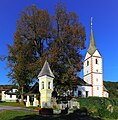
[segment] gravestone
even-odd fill
[[[80,107],[79,101],[78,103],[77,100],[74,98],[73,98],[69,101],[68,102],[68,107],[71,109],[79,109]]]

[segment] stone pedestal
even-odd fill
[[[73,100],[68,101],[68,107],[71,109],[75,108],[79,109],[80,107],[79,101],[78,103],[76,99],[71,99]]]
[[[41,93],[40,102],[41,108],[45,108],[46,107],[51,108],[52,107],[51,102],[51,98],[52,90],[41,90],[40,93]]]
[[[34,95],[33,107],[34,106],[38,106],[38,100],[36,99],[36,95]]]
[[[61,111],[62,108],[62,104],[58,104],[58,107]]]
[[[31,106],[30,105],[29,96],[27,96],[26,108],[27,107]]]

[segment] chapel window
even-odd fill
[[[48,84],[48,89],[52,88],[50,87],[51,83],[49,81]]]
[[[44,82],[42,80],[42,89],[44,89]]]

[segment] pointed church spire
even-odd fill
[[[90,36],[90,42],[89,46],[88,51],[92,56],[93,54],[97,48],[96,47],[94,39],[93,31],[92,26],[93,25],[92,20],[93,18],[91,16],[91,23],[90,24],[91,28],[89,29],[91,29]]]
[[[46,75],[54,78],[54,75],[51,70],[48,62],[46,61],[48,60],[46,60],[41,71],[40,72],[38,76],[39,77]]]

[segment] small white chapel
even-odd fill
[[[91,17],[90,33],[90,42],[89,47],[85,56],[84,61],[83,71],[84,73],[83,80],[82,78],[80,82],[83,84],[78,85],[78,87],[76,91],[74,92],[75,96],[84,97],[94,96],[101,97],[108,97],[109,95],[108,91],[103,84],[103,69],[102,56],[97,48],[95,43],[93,31],[92,24],[92,19]]]

